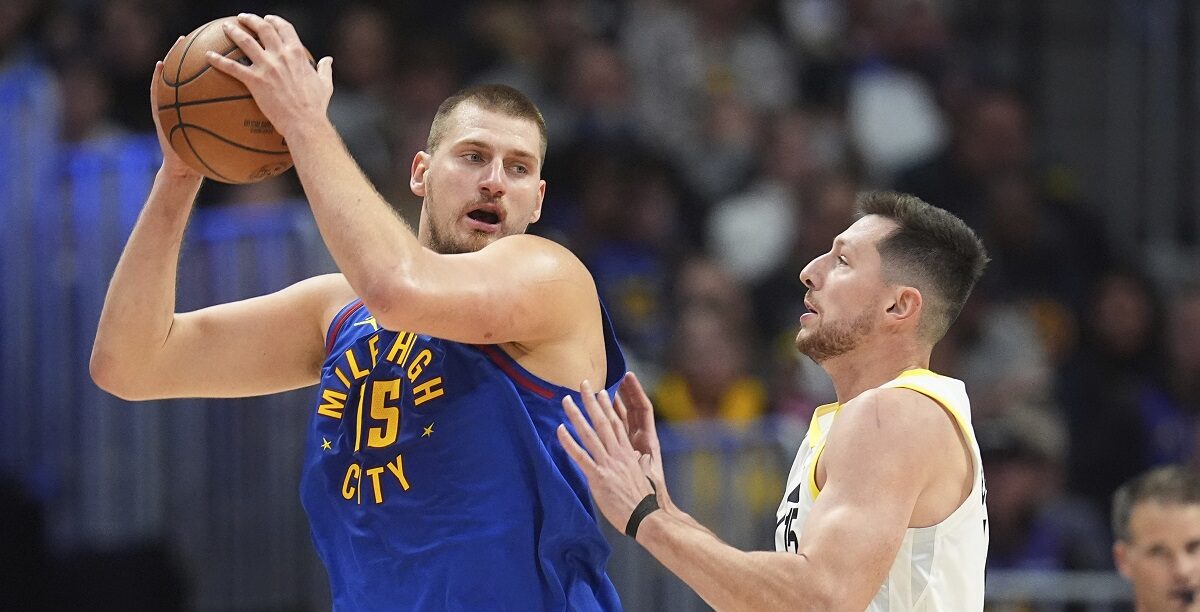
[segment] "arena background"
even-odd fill
[[[300,448],[314,398],[312,389],[263,398],[127,403],[99,391],[87,376],[87,360],[106,285],[159,162],[146,98],[151,69],[176,37],[215,17],[248,10],[291,18],[314,55],[337,58],[331,115],[365,171],[401,213],[412,220],[420,203],[407,191],[408,167],[439,101],[463,85],[491,80],[514,84],[540,103],[550,127],[546,211],[535,231],[567,244],[589,265],[613,314],[623,345],[657,398],[671,484],[682,505],[736,546],[767,549],[785,474],[813,407],[833,397],[824,374],[789,348],[803,296],[796,274],[846,224],[855,191],[883,187],[910,191],[963,216],[983,235],[994,261],[956,327],[935,355],[934,368],[969,384],[986,463],[992,533],[988,586],[990,609],[1122,609],[1129,590],[1112,571],[1107,501],[1117,483],[1153,464],[1196,461],[1200,378],[1200,137],[1200,4],[1178,0],[573,0],[396,2],[373,4],[60,0],[4,0],[0,8],[0,609],[324,610],[329,604],[325,572],[314,555],[297,492]],[[180,309],[255,295],[332,268],[292,174],[249,187],[206,184],[181,257]],[[704,604],[639,550],[615,535],[611,572],[630,610],[700,610]]]

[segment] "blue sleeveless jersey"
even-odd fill
[[[462,344],[428,336],[382,329],[359,300],[340,311],[329,328],[318,401],[311,420],[300,492],[318,551],[328,570],[335,610],[620,610],[619,598],[605,570],[610,551],[598,525],[584,477],[557,441],[556,427],[567,421],[560,402],[566,394],[579,401],[578,392],[552,385],[529,373],[497,346]],[[607,388],[612,394],[626,367],[607,317],[603,314],[607,360]]]

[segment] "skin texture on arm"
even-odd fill
[[[91,376],[100,387],[127,400],[173,397],[225,397],[259,395],[315,383],[323,353],[323,326],[340,299],[347,301],[353,296],[340,275],[310,279],[271,295],[182,314],[175,313],[177,264],[186,224],[202,179],[176,156],[158,131],[165,160],[116,268],[105,299],[90,362]],[[155,67],[154,83],[160,78],[162,62]]]
[[[945,438],[953,433],[941,408],[909,391],[870,391],[844,405],[822,458],[826,479],[799,542],[799,554],[783,552],[746,552],[737,550],[671,512],[652,512],[642,523],[637,536],[638,542],[717,610],[863,610],[875,594],[891,566],[922,492],[937,471],[935,462],[943,452],[959,450]],[[646,478],[651,462],[634,449],[615,411],[586,387],[583,397],[594,429],[567,397],[563,404],[582,442],[582,447],[561,427],[558,438],[586,475],[598,507],[615,528],[622,530],[637,503],[650,491]]]
[[[292,25],[279,18],[242,15],[239,22],[256,33],[261,44],[236,26],[226,31],[254,62],[248,67],[219,56],[209,56],[211,65],[246,83],[263,111],[287,141],[323,238],[340,269],[382,326],[419,332],[460,342],[496,344],[510,342],[530,346],[545,342],[579,341],[577,321],[584,316],[599,318],[595,287],[586,269],[569,251],[547,240],[531,236],[507,236],[473,253],[443,255],[427,249],[373,188],[349,154],[326,114],[332,87],[332,58],[323,58],[314,72]],[[496,176],[484,180],[482,190],[520,179],[509,176],[510,164],[498,157],[483,159]],[[414,191],[423,196],[425,169],[414,163]],[[539,208],[543,182],[537,193]]]

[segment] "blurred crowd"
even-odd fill
[[[335,57],[331,117],[364,170],[402,215],[414,220],[420,202],[408,190],[409,168],[439,102],[465,84],[503,81],[531,94],[546,115],[550,142],[544,176],[549,184],[542,221],[531,230],[569,245],[592,270],[633,368],[651,385],[663,422],[716,421],[747,428],[767,415],[802,423],[834,394],[825,374],[792,347],[805,292],[797,273],[850,222],[857,191],[885,187],[912,193],[961,216],[982,235],[993,261],[957,324],[935,353],[932,369],[967,382],[985,460],[992,534],[991,568],[1110,569],[1107,501],[1119,483],[1155,464],[1196,461],[1200,389],[1200,281],[1162,287],[1132,245],[1110,243],[1093,206],[1077,193],[1069,173],[1040,154],[1036,114],[1023,81],[975,53],[952,3],[927,0],[552,0],[281,4],[131,0],[8,1],[0,5],[0,73],[21,64],[45,70],[57,89],[62,141],[87,146],[152,129],[147,88],[151,70],[177,37],[214,18],[244,10],[277,13],[293,21],[313,55]],[[239,205],[300,195],[293,175],[238,189],[212,184],[202,194],[203,205]],[[763,498],[774,508],[783,475]]]

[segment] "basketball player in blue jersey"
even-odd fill
[[[808,291],[795,345],[822,366],[834,382],[838,401],[818,408],[792,468],[777,517],[776,552],[744,552],[728,546],[671,503],[665,484],[650,403],[632,378],[623,386],[617,404],[583,384],[583,401],[596,428],[589,426],[570,395],[563,400],[583,447],[564,426],[558,436],[587,476],[597,505],[612,525],[624,530],[718,610],[977,611],[984,607],[983,581],[988,538],[982,467],[963,383],[928,371],[931,350],[957,316],[987,261],[982,243],[961,220],[912,196],[876,192],[859,197],[859,219],[836,238],[830,251],[809,263],[799,275]]]
[[[410,189],[424,200],[415,235],[391,210],[361,173],[325,114],[332,90],[330,57],[311,67],[292,26],[280,18],[243,15],[229,34],[254,62],[251,66],[210,58],[214,67],[244,81],[288,145],[324,240],[342,272],[302,281],[273,294],[185,313],[175,313],[176,260],[201,176],[190,169],[162,142],[164,162],[113,276],[90,361],[93,378],[102,388],[127,399],[252,396],[317,384],[300,490],[317,549],[327,567],[336,610],[615,610],[621,606],[604,569],[609,553],[589,500],[585,479],[555,439],[555,429],[566,421],[557,400],[585,377],[614,389],[625,367],[588,270],[567,249],[522,232],[539,217],[546,183],[539,177],[547,147],[544,120],[529,98],[506,86],[482,86],[464,90],[442,103],[432,123],[426,149],[412,163]]]

